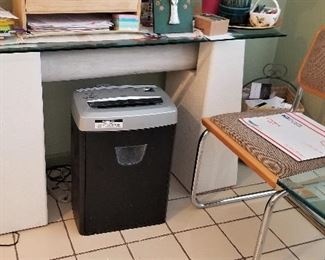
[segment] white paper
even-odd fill
[[[252,130],[298,161],[302,161],[316,158],[325,157],[325,127],[315,121],[300,113],[292,113],[291,112],[267,116],[238,119]]]
[[[57,14],[55,15],[31,15],[28,20],[28,25],[32,30],[39,31],[50,31],[71,30],[75,31],[82,30],[101,30],[105,29],[110,30],[108,29],[114,25],[110,20],[107,15],[93,14],[75,14],[71,15],[67,14]]]
[[[283,103],[284,99],[276,96],[270,99],[251,99],[245,100],[245,104],[246,103],[248,107],[253,108],[273,108],[273,109],[277,108],[290,109],[292,105],[284,102]]]
[[[18,18],[8,11],[7,11],[0,7],[0,19],[18,19]]]
[[[219,35],[215,35],[209,36],[205,35],[206,38],[210,40],[221,40],[232,39],[236,38],[230,33],[226,33],[226,34]]]
[[[249,98],[252,99],[256,99],[260,98],[261,91],[262,85],[262,83],[254,82],[251,85],[251,86]]]

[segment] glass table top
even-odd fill
[[[316,213],[323,218],[325,218],[325,167],[312,171],[306,172],[293,176],[279,180],[278,181],[279,186],[286,190],[294,197],[299,201],[306,205]]]
[[[55,51],[62,50],[98,49],[101,48],[111,48],[128,47],[158,45],[177,44],[196,43],[205,42],[224,41],[235,40],[250,39],[276,37],[283,37],[287,35],[274,28],[258,30],[230,29],[227,37],[218,37],[213,39],[209,39],[205,37],[196,38],[190,37],[186,34],[178,34],[177,37],[161,35],[160,37],[153,37],[147,34],[143,34],[143,37],[134,39],[104,40],[97,37],[98,40],[65,42],[52,41],[46,42],[30,42],[18,39],[12,43],[6,44],[0,41],[0,53],[29,52]]]

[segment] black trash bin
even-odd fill
[[[177,111],[175,106],[161,88],[150,85],[140,86],[106,86],[76,90],[73,96],[72,115],[72,205],[79,233],[83,235],[87,235],[163,223],[165,221],[168,196],[169,176],[174,135],[177,118]]]

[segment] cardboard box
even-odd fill
[[[205,14],[203,15],[199,15],[195,17],[195,27],[202,31],[204,34],[209,36],[214,35],[219,35],[224,34],[228,32],[229,20],[229,19],[215,15],[209,15]]]

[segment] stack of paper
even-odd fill
[[[300,113],[292,113],[288,112],[288,113],[277,114],[268,116],[247,118],[239,119],[242,123],[277,147],[297,161],[301,161],[323,157],[325,156],[325,126],[322,125]]]
[[[53,15],[30,15],[28,21],[28,27],[33,31],[41,32],[56,31],[82,31],[105,30],[109,30],[113,25],[108,16],[104,14],[55,14]]]
[[[13,31],[14,20],[19,19],[13,15],[9,12],[5,10],[0,7],[0,39],[3,39],[7,37],[13,36],[15,33],[14,29]]]

